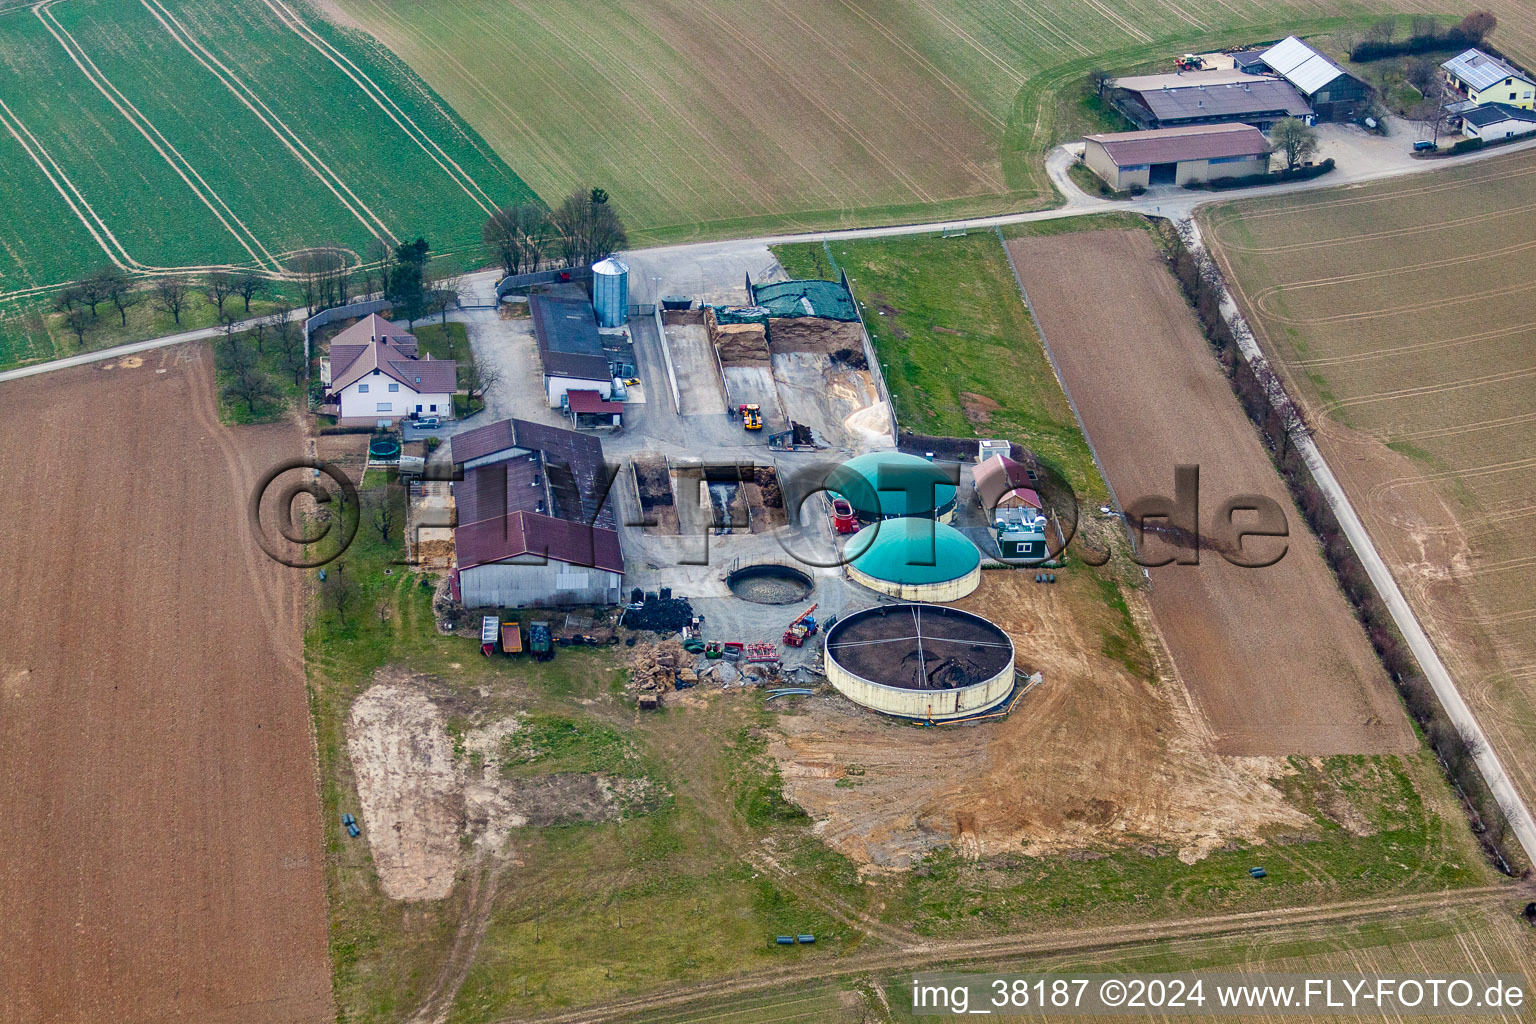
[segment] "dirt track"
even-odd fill
[[[9,620],[0,653],[0,964],[0,1021],[136,1021],[252,1024],[332,1020],[320,824],[302,665],[301,596],[296,575],[261,556],[244,522],[244,502],[256,476],[280,459],[302,454],[292,426],[227,429],[215,420],[207,350],[190,345],[0,385],[9,422],[0,468],[9,483],[0,497],[0,602]]]
[[[1119,500],[1127,507],[1145,495],[1172,495],[1175,465],[1200,466],[1200,526],[1207,529],[1214,511],[1228,497],[1245,494],[1271,496],[1285,511],[1292,533],[1285,557],[1269,569],[1239,569],[1208,550],[1198,566],[1176,565],[1151,569],[1153,611],[1178,668],[1215,733],[1218,751],[1234,754],[1386,753],[1413,749],[1413,736],[1385,675],[1222,374],[1148,234],[1140,231],[1104,231],[1014,240],[1009,245],[1054,358]]]

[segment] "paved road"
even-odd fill
[[[194,341],[215,338],[223,333],[223,327],[209,327],[122,345],[31,365],[16,369],[0,372],[0,382],[24,378],[42,373],[71,368],[98,362],[109,361],[142,352]],[[241,331],[253,328],[260,317],[237,322],[234,329]],[[289,316],[290,321],[305,319],[304,310],[297,310]]]

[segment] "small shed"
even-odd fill
[[[572,389],[565,393],[568,410],[575,426],[589,428],[618,428],[622,422],[623,404],[606,398],[596,390]]]

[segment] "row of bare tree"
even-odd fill
[[[1411,716],[1420,724],[1449,778],[1463,795],[1468,811],[1491,857],[1507,868],[1505,849],[1510,837],[1509,825],[1477,770],[1473,751],[1450,722],[1335,515],[1329,501],[1312,476],[1295,442],[1312,433],[1307,418],[1281,379],[1264,358],[1249,360],[1240,347],[1233,325],[1220,310],[1225,289],[1220,268],[1205,250],[1192,251],[1180,231],[1161,228],[1169,263],[1206,336],[1227,373],[1235,395],[1269,449],[1275,465],[1314,535],[1383,665],[1397,687]]]
[[[552,211],[528,202],[501,208],[492,214],[483,227],[482,238],[507,275],[537,272],[543,265],[566,268],[589,265],[625,248],[628,243],[626,229],[602,188],[574,191]]]

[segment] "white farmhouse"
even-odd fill
[[[453,417],[453,395],[457,388],[456,361],[419,358],[416,338],[398,326],[372,314],[338,334],[331,342],[328,359],[322,362],[322,382],[326,387],[327,403],[336,406],[339,424],[349,426],[392,425],[403,418],[426,416]]]

